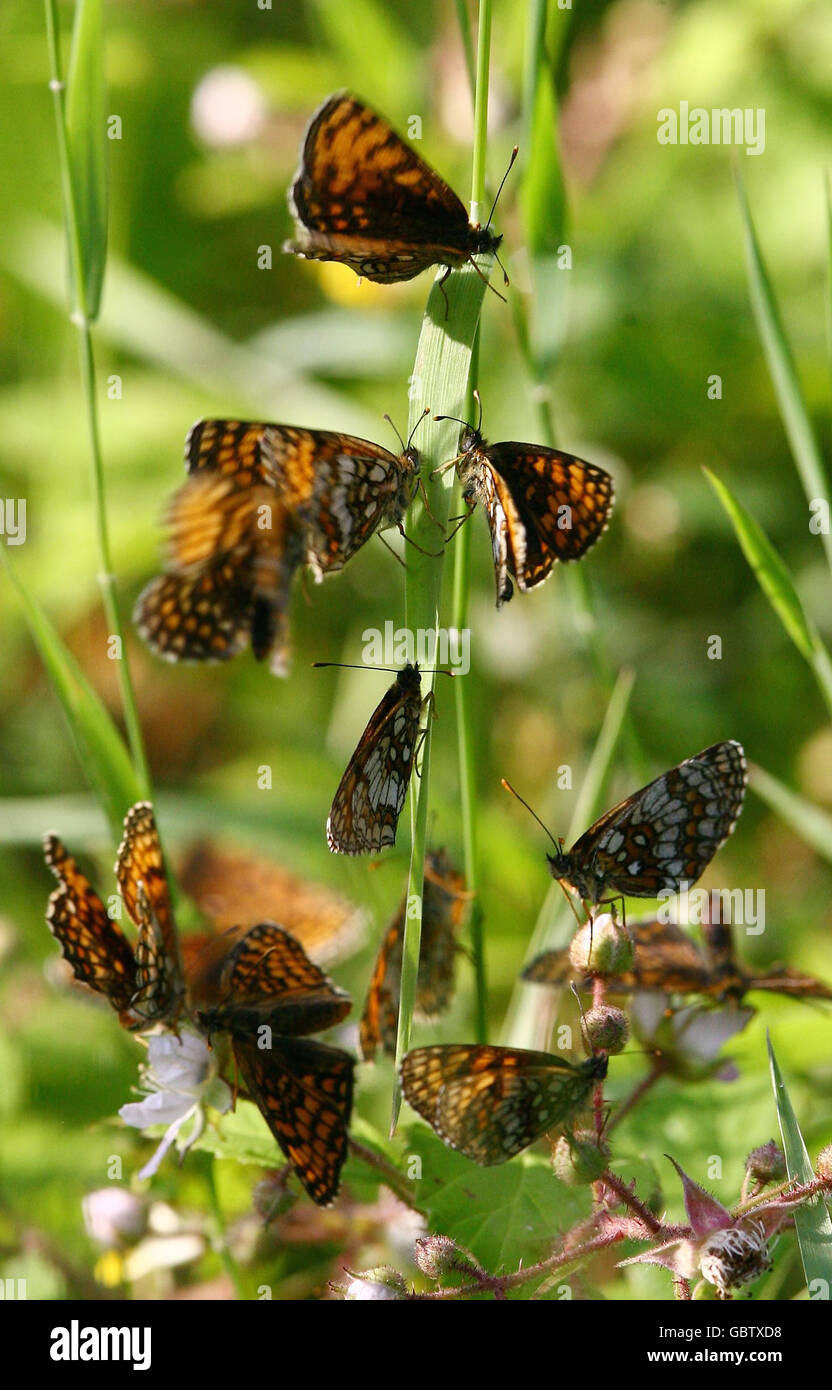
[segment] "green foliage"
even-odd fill
[[[832,1284],[832,1218],[822,1196],[794,1211],[794,1220],[807,1283],[812,1294],[816,1295],[819,1288],[828,1290]],[[789,1177],[795,1183],[811,1183],[816,1176],[769,1036],[767,1040],[772,1085]]]

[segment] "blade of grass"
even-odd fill
[[[480,273],[470,264],[455,272],[439,287],[445,271],[440,270],[428,299],[411,380],[409,430],[420,420],[426,407],[432,411],[420,426],[418,441],[425,477],[457,454],[458,426],[452,420],[436,421],[434,414],[461,416],[466,402],[472,354],[487,278],[494,260],[487,255],[476,258]],[[433,718],[429,712],[423,746],[421,777],[412,784],[411,807],[412,843],[407,895],[415,910],[408,912],[405,919],[396,1059],[390,1133],[395,1131],[401,1104],[399,1066],[409,1048],[419,964]],[[409,547],[405,593],[406,626],[411,633],[438,631],[443,560]],[[488,56],[491,10],[490,0],[481,0],[479,15],[475,133],[472,184],[472,213],[483,197],[487,124]],[[448,470],[426,484],[432,514],[443,527],[447,523],[455,470]],[[412,537],[425,552],[435,551],[440,533],[423,506],[413,508]],[[436,676],[429,675],[426,697],[433,696]]]
[[[828,709],[832,712],[832,661],[814,625],[804,609],[790,572],[757,522],[721,480],[705,468],[704,472],[731,521],[741,548],[762,589],[792,640],[813,671]]]
[[[91,323],[96,319],[100,305],[106,259],[108,220],[106,112],[104,66],[104,49],[101,0],[77,0],[67,81],[66,132],[82,263],[79,307]]]
[[[827,1297],[832,1286],[832,1220],[825,1204],[819,1196],[794,1209],[794,1222],[807,1282],[811,1294],[816,1294],[819,1282]],[[816,1176],[776,1058],[770,1036],[767,1031],[767,1042],[772,1084],[789,1179],[800,1184],[812,1183]]]
[[[735,164],[735,177],[745,236],[745,247],[751,303],[786,434],[808,501],[829,498],[828,486],[819,446],[809,414],[790,345],[760,248],[739,166]],[[828,562],[832,568],[832,533],[822,535]]]
[[[76,143],[85,138],[96,139],[95,132],[85,126],[94,105],[91,98],[87,109],[80,97],[74,137],[76,142],[70,151],[64,84],[62,80],[58,25],[55,0],[45,0],[46,25],[62,190],[64,219],[70,255],[73,305],[72,320],[78,330],[82,384],[86,415],[98,546],[99,580],[109,637],[116,637],[119,653],[117,671],[128,741],[141,797],[150,797],[150,778],[122,628],[111,557],[102,456],[100,445],[94,354],[88,305],[97,307],[96,286],[87,282],[87,269],[106,248],[100,240],[96,249],[87,248],[83,237],[99,235],[95,227],[87,225],[79,208],[74,169],[81,163],[91,179],[97,177],[98,161]],[[75,64],[81,80],[103,70],[103,53],[91,57],[86,51],[91,44],[104,48],[100,17],[86,18],[77,11],[78,25],[76,31]],[[96,203],[106,196],[103,186],[98,182],[94,196]]]
[[[633,671],[621,670],[605,713],[605,717],[579,790],[566,839],[566,844],[571,845],[599,814],[617,748],[622,735],[635,677]],[[529,961],[543,951],[560,943],[562,939],[561,925],[568,920],[574,924],[574,917],[559,884],[554,881],[550,884],[539,913],[526,956]],[[514,1046],[534,1046],[530,1036],[540,995],[536,986],[527,984],[518,978],[515,982],[503,1029],[503,1038],[506,1044]]]
[[[796,793],[758,765],[750,764],[749,786],[775,814],[822,857],[832,864],[832,818],[823,810]]]
[[[65,714],[82,769],[107,816],[116,842],[120,839],[123,819],[129,806],[141,798],[142,793],[122,738],[106,707],[47,618],[29,594],[15,573],[4,547],[0,547],[0,555],[10,580],[23,605],[30,631]]]

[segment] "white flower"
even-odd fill
[[[113,1186],[88,1193],[82,1200],[83,1217],[88,1234],[101,1245],[108,1248],[118,1248],[137,1240],[145,1231],[148,1219],[145,1202],[141,1199],[123,1188]]]
[[[231,1094],[228,1086],[215,1075],[212,1054],[205,1040],[195,1033],[184,1032],[180,1037],[168,1034],[150,1037],[148,1044],[148,1063],[140,1068],[142,1089],[145,1093],[144,1100],[123,1105],[118,1112],[127,1124],[143,1130],[158,1124],[169,1126],[155,1154],[137,1175],[142,1179],[153,1176],[188,1120],[194,1118],[191,1133],[177,1144],[179,1151],[183,1155],[200,1135],[204,1126],[203,1104],[208,1104],[223,1114],[231,1106]]]

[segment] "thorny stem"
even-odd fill
[[[479,1292],[505,1292],[546,1274],[571,1265],[580,1263],[591,1255],[625,1239],[634,1237],[625,1230],[616,1230],[609,1231],[567,1251],[560,1249],[540,1262],[501,1276],[486,1275],[475,1279],[463,1287],[451,1289],[439,1289],[406,1295],[409,1301],[423,1301],[460,1298]]]
[[[625,1183],[608,1169],[599,1180],[599,1183],[615,1192],[622,1202],[647,1228],[653,1234],[665,1233],[667,1229]]]
[[[415,1212],[422,1212],[415,1199],[415,1193],[410,1183],[399,1173],[397,1169],[384,1158],[352,1137],[349,1137],[349,1147],[354,1156],[376,1171],[383,1182],[403,1204]]]

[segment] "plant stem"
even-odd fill
[[[205,1170],[211,1210],[215,1225],[216,1235],[216,1249],[224,1269],[234,1289],[237,1298],[243,1302],[247,1297],[239,1269],[228,1248],[225,1229],[225,1223],[220,1204],[216,1181],[215,1165],[218,1160],[212,1154],[205,1154]]]
[[[106,497],[96,397],[95,365],[90,322],[87,312],[87,297],[80,225],[73,179],[66,119],[65,85],[62,77],[58,26],[55,0],[45,0],[46,29],[50,64],[50,85],[55,115],[63,209],[69,254],[72,306],[70,317],[79,334],[80,361],[90,454],[92,489],[95,509],[99,567],[98,580],[110,637],[116,637],[119,654],[117,668],[122,706],[132,760],[142,796],[150,796],[150,777],[125,645],[115,586],[106,509]]]

